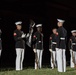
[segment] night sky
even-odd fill
[[[3,0],[1,1],[0,2],[0,27],[2,31],[2,47],[3,47],[2,51],[2,55],[0,61],[1,61],[1,65],[0,67],[5,67],[9,68],[11,67],[15,67],[15,60],[16,56],[15,51],[15,42],[13,37],[13,33],[16,28],[14,23],[17,21],[21,21],[23,22],[23,26],[22,30],[26,33],[28,33],[29,25],[29,20],[32,19],[34,20],[36,24],[41,23],[43,24],[44,41],[44,46],[43,61],[43,65],[45,66],[49,66],[50,64],[50,60],[49,43],[49,36],[50,36],[52,32],[51,33],[52,28],[57,28],[57,18],[60,18],[65,20],[64,26],[66,29],[68,33],[68,35],[67,39],[69,39],[69,38],[71,35],[70,31],[73,29],[76,29],[76,4],[75,0],[74,1],[68,0],[59,0],[61,1],[56,0],[52,0],[50,1],[46,0],[41,2],[42,1],[36,1],[38,0],[33,1],[27,0]],[[24,67],[28,67],[30,66],[34,67],[34,54],[32,48],[30,48],[26,45],[25,53],[24,66]],[[70,57],[70,55],[68,47],[68,40],[67,41],[67,50],[66,48],[67,61],[69,61]],[[35,29],[36,31],[36,28]]]

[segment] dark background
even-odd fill
[[[51,31],[52,28],[57,27],[57,18],[60,18],[65,20],[64,26],[66,29],[68,33],[68,40],[71,35],[70,31],[73,29],[76,29],[76,4],[75,0],[52,0],[48,1],[48,0],[43,1],[35,0],[36,1],[28,0],[2,0],[2,1],[0,0],[0,27],[2,31],[2,47],[3,47],[2,51],[2,55],[0,61],[1,61],[1,65],[0,67],[3,68],[11,68],[9,67],[14,68],[15,66],[15,56],[16,58],[15,50],[15,46],[14,48],[15,42],[13,37],[13,33],[16,28],[14,23],[17,21],[21,21],[23,22],[23,26],[22,30],[26,33],[28,33],[29,25],[29,20],[32,19],[37,23],[35,24],[42,23],[43,25],[44,41],[44,46],[43,61],[43,65],[45,66],[49,66],[50,64],[50,60],[49,43],[49,37],[52,32]],[[34,54],[32,50],[32,48],[29,48],[26,44],[25,56],[24,63],[24,67],[34,67]],[[68,42],[67,44],[66,54],[67,56],[67,62],[69,61],[70,57],[68,46]]]

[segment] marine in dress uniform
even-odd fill
[[[22,26],[22,22],[20,21],[19,21],[15,23],[17,28],[14,32],[14,38],[16,42],[15,46],[16,50],[16,70],[19,71],[17,70],[22,70],[23,69],[23,65],[24,55],[25,45],[25,41],[22,39],[25,38],[26,33],[25,35],[23,31],[21,31]]]
[[[36,27],[37,27],[37,31],[34,33],[33,38],[33,50],[36,55],[35,56],[35,69],[40,69],[42,66],[42,60],[43,48],[43,37],[42,28],[42,24],[37,24]],[[37,60],[37,61],[36,62],[36,60]]]
[[[57,34],[57,29],[55,28],[51,31],[54,33],[50,36],[49,41],[49,50],[51,53],[51,59],[50,60],[52,69],[54,69],[56,66],[56,48],[57,44],[56,40]]]
[[[70,38],[69,43],[69,48],[71,57],[70,60],[70,67],[72,68],[76,67],[76,30],[73,30],[71,31],[72,35]]]
[[[67,33],[66,29],[63,27],[63,23],[66,21],[60,19],[56,19],[58,20],[57,26],[58,24],[59,29],[58,27],[57,33],[58,31],[57,42],[57,46],[56,50],[57,58],[57,62],[58,72],[66,72],[66,57],[65,53],[66,47]]]
[[[2,47],[2,43],[1,36],[2,32],[0,28],[0,56],[1,58]]]

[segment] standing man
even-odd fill
[[[58,28],[59,26],[57,33],[58,31],[57,42],[57,46],[56,50],[57,54],[57,60],[58,72],[66,72],[66,58],[65,54],[66,46],[66,42],[67,32],[65,28],[63,27],[63,23],[66,21],[59,19],[57,19],[58,23],[57,22]]]
[[[36,24],[37,30],[34,34],[33,37],[33,50],[35,54],[35,69],[41,69],[42,65],[42,60],[43,48],[43,37],[42,28],[42,24],[38,24],[37,26]]]
[[[2,47],[2,43],[1,36],[2,32],[0,28],[0,56],[1,58]]]
[[[51,53],[51,62],[50,60],[51,64],[51,66],[53,70],[56,66],[56,48],[57,44],[56,40],[57,34],[57,29],[55,28],[51,31],[54,33],[50,36],[49,43],[49,50]]]
[[[25,38],[25,33],[24,35],[23,31],[21,31],[22,26],[22,22],[20,21],[19,21],[15,23],[17,29],[14,31],[14,38],[16,42],[15,46],[16,50],[16,70],[18,71],[23,69],[23,65],[24,55],[25,43],[26,42],[22,39]]]
[[[76,30],[73,30],[71,31],[72,35],[70,38],[69,43],[70,55],[71,55],[70,62],[70,67],[72,68],[76,67]]]

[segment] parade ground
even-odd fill
[[[25,69],[22,71],[16,71],[12,69],[4,69],[0,70],[0,75],[76,75],[76,69],[70,68],[68,67],[66,72],[64,73],[60,73],[56,70],[58,69],[51,70],[50,68],[43,68],[39,70],[35,70],[32,68]]]

